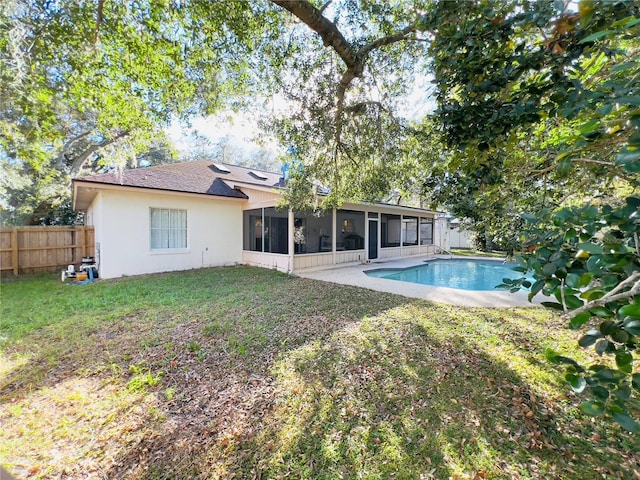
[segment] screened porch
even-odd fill
[[[320,215],[308,214],[270,207],[264,207],[243,211],[243,258],[246,263],[263,266],[289,272],[297,270],[345,263],[369,261],[379,258],[387,258],[434,253],[434,216],[431,212],[419,211],[391,213],[392,207],[362,210],[355,208],[336,209]]]

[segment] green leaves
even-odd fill
[[[629,432],[636,433],[640,430],[640,426],[629,414],[619,411],[610,412],[613,419],[616,422],[623,428]],[[580,406],[580,410],[591,416],[600,416],[606,413],[607,411],[604,403],[600,401],[588,401],[582,403]]]
[[[600,245],[595,244],[586,242],[582,243],[578,243],[577,248],[581,251],[583,251],[592,254],[602,254],[603,252],[603,247]]]
[[[614,412],[612,415],[613,419],[623,428],[628,431],[634,433],[640,432],[640,424],[636,421],[628,414],[624,412]]]
[[[588,401],[583,403],[579,406],[580,410],[589,415],[594,416],[599,416],[605,413],[605,407],[603,403],[598,401]]]
[[[571,373],[567,373],[565,376],[566,381],[571,385],[572,390],[576,393],[581,393],[585,388],[587,384],[585,379],[582,376]]]
[[[543,266],[542,271],[545,275],[550,276],[554,275],[557,269],[556,265],[554,263],[548,262]]]
[[[576,289],[587,287],[591,282],[593,278],[593,274],[586,272],[581,275],[574,273],[568,273],[565,280],[567,286]]]
[[[633,360],[633,356],[629,351],[620,349],[616,351],[615,356],[616,366],[617,364],[618,368],[626,373],[631,373],[631,365]]]
[[[626,318],[623,323],[625,331],[634,336],[640,336],[640,319]]]
[[[6,192],[9,201],[0,208],[21,206],[8,213],[16,223],[29,211],[19,212],[28,196],[31,210],[63,202],[70,197],[70,177],[93,172],[109,166],[126,167],[136,164],[136,156],[165,141],[163,130],[170,122],[197,113],[213,113],[222,107],[243,98],[253,80],[247,60],[256,38],[276,40],[280,29],[272,10],[245,1],[229,1],[212,8],[204,2],[170,3],[145,0],[138,2],[98,2],[83,0],[42,6],[42,2],[26,0],[17,8],[0,8],[0,27],[3,39],[13,36],[12,43],[0,41],[0,52],[4,60],[0,65],[0,98],[5,99],[0,106],[0,156],[6,156],[32,183],[26,195],[17,189]],[[103,4],[101,25],[96,25],[97,7]],[[267,87],[263,83],[259,90],[266,95]]]
[[[577,329],[579,328],[586,323],[591,319],[591,313],[587,311],[588,312],[583,312],[577,315],[571,319],[570,324],[571,328],[573,329]]]
[[[607,340],[603,339],[601,340],[600,340],[596,343],[595,350],[598,355],[602,355],[609,350],[610,345],[611,345]]]
[[[631,173],[636,173],[640,171],[640,147],[634,146],[627,146],[617,155],[615,160],[616,164],[621,166],[627,171]]]
[[[566,366],[565,378],[575,393],[591,396],[592,400],[583,403],[580,409],[587,414],[611,419],[630,432],[636,432],[639,427],[626,406],[636,396],[640,386],[640,377],[636,370],[640,330],[640,259],[636,245],[640,232],[640,198],[631,196],[621,202],[597,207],[593,205],[565,208],[539,217],[537,222],[533,220],[525,233],[529,242],[538,246],[535,251],[522,254],[518,262],[533,272],[535,279],[535,292],[554,297],[555,301],[541,302],[544,306],[564,312],[571,328],[579,331],[589,324],[589,328],[579,339],[578,344],[584,348],[594,348],[596,354],[612,361],[602,364],[597,363],[586,368],[552,351],[546,352],[547,359],[553,363]]]
[[[614,30],[603,30],[598,32],[597,32],[586,37],[578,42],[578,44],[582,44],[594,41],[609,35],[610,34],[614,32]]]
[[[618,311],[618,314],[623,317],[633,317],[640,320],[640,304],[631,304],[631,303],[621,307]]]
[[[590,329],[585,335],[581,337],[578,343],[581,347],[587,347],[592,345],[596,343],[596,341],[602,337],[602,335],[600,331],[596,329]]]

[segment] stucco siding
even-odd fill
[[[100,275],[104,278],[215,266],[236,264],[242,262],[242,202],[192,196],[167,195],[159,193],[133,192],[104,190],[99,197],[101,202],[96,205],[97,196],[89,210],[94,212],[94,223],[99,216],[101,226],[96,225],[96,241],[100,242]],[[185,210],[187,214],[187,247],[183,249],[152,250],[150,238],[150,212],[152,208]]]
[[[98,265],[99,275],[102,276],[102,272],[100,270],[100,259],[102,244],[102,231],[103,233],[102,224],[102,192],[98,192],[90,206],[87,210],[85,217],[85,225],[94,227],[94,238],[95,246],[94,250],[95,254],[95,259]]]

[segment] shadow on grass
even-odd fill
[[[26,322],[16,340],[5,342],[3,355],[14,363],[4,370],[0,390],[0,418],[14,429],[5,431],[6,449],[17,446],[10,459],[19,451],[33,450],[14,462],[25,477],[29,471],[42,475],[41,464],[47,462],[46,447],[36,455],[37,443],[21,441],[20,424],[27,414],[52,420],[33,425],[35,437],[51,436],[60,445],[88,440],[97,452],[58,452],[59,465],[50,466],[46,472],[81,476],[89,471],[127,472],[131,463],[149,466],[140,459],[148,442],[155,446],[147,450],[152,466],[158,453],[175,451],[169,462],[207,443],[218,432],[236,428],[243,418],[252,423],[252,411],[270,403],[273,389],[269,368],[275,358],[310,341],[323,338],[366,315],[374,315],[391,306],[402,304],[406,299],[314,282],[260,269],[239,267],[178,273],[102,282],[82,290],[48,282],[28,284],[29,299],[36,303],[53,295],[62,297],[67,304],[83,302],[90,317],[68,310],[53,300],[49,317],[41,315],[30,324],[29,313],[20,309],[21,298],[14,298],[6,307],[17,315],[13,322]],[[104,390],[109,390],[108,399],[120,404],[116,407],[90,413],[94,418],[85,422],[80,408],[94,399],[105,400]],[[79,433],[70,440],[66,426],[73,422],[86,423],[86,439]],[[121,412],[130,412],[135,419],[122,429],[116,428]],[[114,457],[115,467],[106,467],[98,457]],[[166,447],[155,441],[168,434]],[[66,462],[78,463],[71,468]]]
[[[256,357],[266,368],[256,368],[255,359],[234,358],[228,369],[224,388],[214,394],[207,414],[203,411],[196,428],[193,413],[181,417],[189,428],[175,416],[172,430],[129,451],[123,465],[141,461],[135,470],[113,470],[113,474],[143,479],[194,476],[209,478],[298,478],[321,479],[346,478],[577,478],[628,477],[639,465],[637,440],[620,433],[618,440],[592,441],[588,437],[599,428],[579,418],[570,404],[558,400],[554,389],[530,371],[552,369],[534,360],[535,354],[528,355],[513,369],[492,348],[502,349],[509,345],[542,352],[542,339],[526,329],[518,333],[501,311],[479,310],[458,310],[419,302],[408,302],[356,320],[293,338],[288,348],[274,351],[274,343]],[[493,331],[502,324],[509,334],[494,345]],[[139,451],[161,451],[162,455],[140,459]],[[467,334],[474,321],[482,341]],[[516,325],[528,316],[513,310]],[[295,330],[308,328],[303,323],[293,322]],[[533,374],[535,386],[526,379]],[[618,448],[620,457],[610,455]]]
[[[391,311],[383,318],[367,321],[327,343],[304,347],[286,356],[276,367],[282,396],[272,412],[273,420],[249,445],[238,445],[238,451],[252,451],[251,460],[229,465],[229,471],[245,478],[282,478],[289,475],[299,478],[472,478],[598,478],[604,475],[626,477],[639,463],[627,464],[622,472],[617,460],[604,451],[592,451],[587,441],[562,431],[571,431],[574,419],[548,398],[541,397],[520,374],[485,354],[475,345],[460,345],[458,341],[436,341],[435,325],[417,321],[404,322]],[[592,455],[586,463],[581,455],[585,453]]]
[[[58,359],[57,368],[65,377],[48,370],[31,390],[16,388],[10,391],[25,402],[67,377],[97,378],[126,391],[128,365],[144,365],[153,375],[162,372],[161,381],[125,398],[119,411],[130,423],[97,415],[90,449],[81,456],[70,454],[47,474],[83,478],[90,474],[111,478],[153,479],[168,478],[450,478],[577,478],[626,477],[638,466],[638,442],[621,434],[608,434],[599,426],[583,421],[550,384],[551,366],[539,362],[549,334],[547,318],[532,318],[533,310],[459,309],[360,289],[288,277],[262,270],[241,268],[168,275],[159,287],[154,281],[145,288],[158,298],[128,316],[111,320],[87,336],[82,355],[68,353]],[[110,361],[122,369],[121,375],[101,368],[106,347]],[[180,303],[163,301],[165,292],[185,291]],[[37,364],[34,359],[21,367],[27,377]],[[588,436],[599,429],[602,439],[591,442]]]

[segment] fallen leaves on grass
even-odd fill
[[[551,329],[560,341],[571,341],[550,316],[534,310],[465,309],[435,305],[349,287],[331,285],[243,267],[155,276],[117,282],[95,284],[97,297],[102,284],[119,292],[121,301],[131,303],[120,316],[111,312],[94,326],[77,323],[73,332],[49,326],[31,334],[24,343],[17,342],[2,354],[17,359],[2,380],[0,455],[19,476],[81,478],[303,478],[561,478],[632,477],[640,465],[637,441],[620,433],[613,434],[579,415],[574,400],[558,392],[551,367],[537,360]],[[135,375],[132,365],[153,380],[140,390],[125,388]]]

